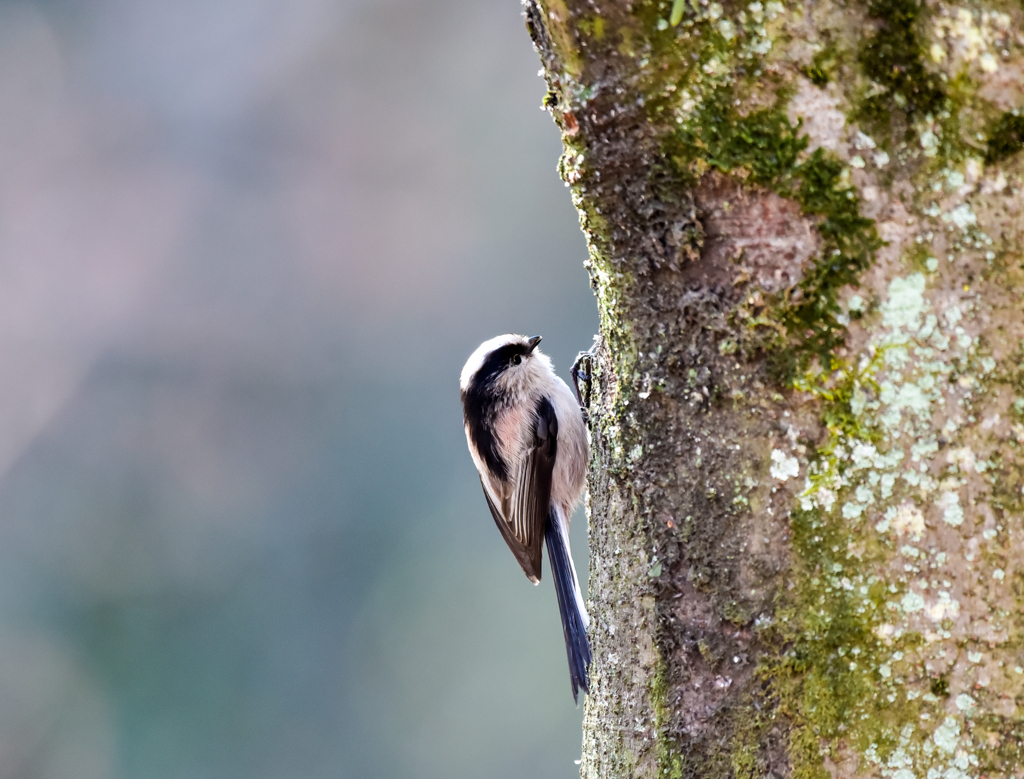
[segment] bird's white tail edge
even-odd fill
[[[563,519],[560,511],[556,510],[556,517],[557,529],[560,534],[567,552],[569,568],[571,572],[573,591],[575,602],[585,628],[589,628],[590,620],[585,601],[582,594],[571,551],[568,522]]]

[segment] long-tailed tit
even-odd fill
[[[554,373],[551,360],[536,348],[542,338],[507,334],[488,340],[475,349],[462,370],[460,385],[468,447],[479,474],[488,505],[499,531],[529,579],[536,585],[541,578],[542,538],[546,543],[563,627],[574,699],[578,701],[578,689],[588,690],[588,667],[592,657],[586,631],[589,620],[570,552],[568,531],[570,515],[583,496],[588,458],[588,444],[583,414],[567,384]]]

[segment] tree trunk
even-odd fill
[[[593,448],[590,494],[592,688],[585,707],[583,777],[880,777],[910,779],[1024,776],[1024,264],[1024,153],[1024,6],[986,0],[966,6],[908,0],[863,2],[526,0],[527,24],[542,60],[549,89],[545,102],[564,134],[560,169],[581,216],[602,324],[590,411]]]

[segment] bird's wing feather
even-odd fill
[[[530,580],[536,584],[540,579],[540,557],[538,553],[535,561],[531,552],[515,535],[512,531],[510,523],[505,519],[500,510],[492,499],[488,490],[484,486],[484,492],[490,511],[498,529],[508,546]]]
[[[501,498],[499,506],[484,484],[484,491],[493,517],[503,537],[529,579],[536,583],[541,576],[542,547],[547,517],[550,509],[550,498],[557,443],[558,423],[553,407],[545,397],[538,402],[535,417],[532,443],[518,463],[514,481],[514,490],[508,490]]]

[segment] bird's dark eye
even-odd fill
[[[511,361],[513,365],[517,365],[521,364],[522,360],[522,356],[518,354],[517,354],[512,357],[512,361]]]

